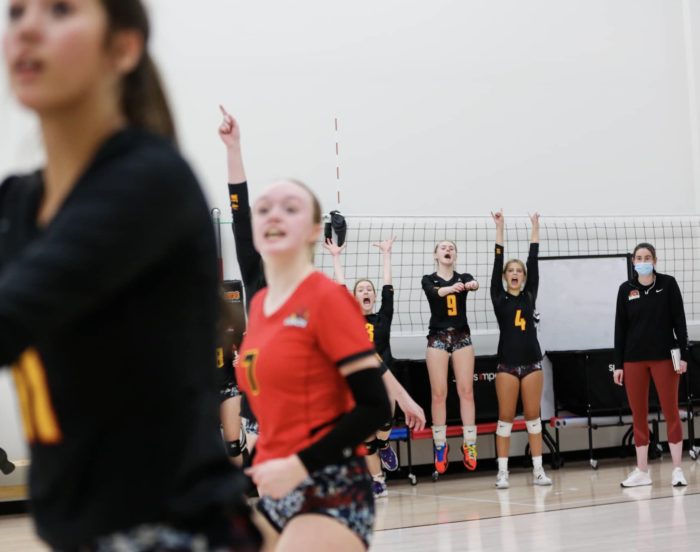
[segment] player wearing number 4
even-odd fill
[[[446,440],[446,403],[449,358],[451,354],[460,402],[460,412],[463,425],[463,463],[468,470],[476,469],[477,461],[475,411],[473,388],[474,354],[466,312],[466,299],[468,292],[478,290],[479,284],[470,273],[459,274],[454,269],[457,257],[457,246],[451,241],[442,241],[434,248],[434,259],[437,264],[437,271],[422,278],[422,285],[431,309],[426,359],[431,389],[431,407],[435,470],[438,475],[446,472],[448,465],[448,446]]]
[[[543,383],[543,377],[541,364],[542,354],[537,338],[535,305],[538,288],[539,213],[531,215],[532,228],[531,243],[526,267],[519,259],[511,259],[504,265],[504,220],[503,211],[491,214],[496,225],[496,246],[490,293],[500,331],[496,385],[499,413],[499,419],[496,435],[498,471],[496,485],[498,489],[508,488],[508,463],[510,436],[519,394],[522,400],[533,464],[533,485],[548,486],[553,483],[546,475],[542,466],[542,427],[540,417],[540,406]]]

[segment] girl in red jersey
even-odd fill
[[[281,534],[276,550],[326,550],[330,549],[361,550],[369,546],[374,518],[374,505],[370,480],[364,460],[355,454],[355,448],[390,415],[390,407],[378,368],[379,362],[364,327],[364,320],[357,303],[347,291],[312,267],[312,249],[321,231],[321,210],[318,202],[305,185],[294,181],[280,181],[269,187],[256,201],[253,208],[253,240],[264,261],[267,287],[256,294],[251,305],[248,330],[242,345],[237,374],[242,390],[247,393],[260,425],[260,435],[253,467],[248,470],[261,495],[257,508]]]

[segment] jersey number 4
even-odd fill
[[[29,442],[47,445],[57,444],[62,441],[62,434],[56,417],[48,388],[44,365],[37,351],[33,349],[27,349],[21,356],[13,369],[13,376],[17,390],[25,433]]]
[[[245,372],[251,394],[255,396],[259,395],[260,391],[256,373],[256,367],[258,354],[258,350],[252,350],[247,352],[242,358],[241,362]]]
[[[448,316],[457,316],[457,299],[455,295],[450,294],[446,296],[447,308],[447,312]]]
[[[527,330],[526,329],[526,319],[521,316],[522,313],[521,309],[517,309],[515,319],[515,326],[520,328],[523,331]]]

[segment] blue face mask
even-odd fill
[[[643,263],[638,263],[634,265],[634,269],[639,275],[644,276],[652,274],[654,269],[653,263],[647,262],[641,262]]]

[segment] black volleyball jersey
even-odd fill
[[[101,536],[146,523],[167,523],[186,528],[205,520],[222,519],[244,488],[224,451],[219,431],[215,360],[215,327],[219,312],[215,241],[206,201],[190,168],[169,142],[140,130],[126,129],[106,140],[47,227],[37,228],[36,219],[44,184],[41,173],[8,178],[0,187],[0,366],[12,363],[25,430],[31,449],[30,492],[31,508],[40,537],[54,549],[73,550]]]
[[[236,255],[245,291],[245,301],[246,311],[248,310],[253,297],[258,291],[267,285],[265,281],[262,258],[253,245],[251,213],[247,182],[233,184],[229,182],[228,186],[232,216],[232,227],[236,250]]]
[[[505,290],[502,279],[504,262],[504,249],[502,245],[496,243],[490,293],[500,332],[497,357],[499,362],[511,366],[518,366],[536,363],[542,360],[542,355],[537,336],[535,315],[535,306],[539,282],[538,265],[538,243],[531,243],[526,265],[527,269],[527,277],[523,291],[518,296],[512,295]]]
[[[391,353],[390,338],[391,327],[393,316],[393,305],[394,291],[392,285],[384,285],[381,292],[382,300],[381,306],[378,312],[365,316],[366,321],[365,326],[369,338],[373,343],[377,352],[386,366],[390,368],[393,362]]]
[[[442,287],[448,287],[460,282],[465,284],[475,280],[471,274],[454,272],[451,280],[444,280],[435,272],[429,275],[425,275],[422,280],[422,286],[430,305],[431,315],[429,326],[430,330],[440,330],[449,328],[464,329],[470,334],[466,311],[466,302],[468,291],[450,294],[442,297],[438,294],[438,289]]]

